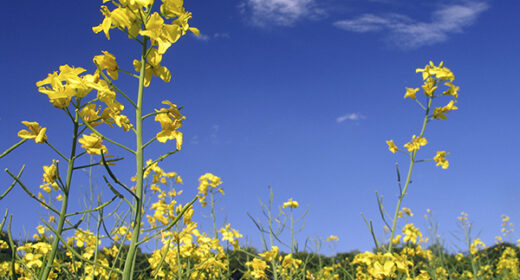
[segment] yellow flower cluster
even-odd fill
[[[294,201],[291,197],[288,201],[283,203],[282,208],[295,208],[299,207],[299,203],[296,201]]]
[[[46,129],[47,128],[44,128],[40,127],[38,122],[34,122],[22,121],[23,124],[27,126],[28,130],[20,130],[18,133],[18,137],[22,138],[23,139],[33,139],[37,143],[43,143],[47,140]]]
[[[207,196],[209,191],[213,189],[215,189],[223,195],[224,195],[224,190],[220,187],[219,187],[222,183],[221,178],[218,177],[210,173],[206,173],[199,178],[198,197],[199,201],[204,208],[207,204],[206,200],[206,196]]]
[[[155,117],[155,121],[160,122],[162,130],[156,135],[158,142],[165,143],[166,141],[176,139],[177,150],[180,150],[183,142],[183,133],[177,130],[182,126],[182,122],[185,118],[180,112],[176,105],[167,100],[162,102],[164,104],[169,105],[169,108],[161,108],[160,110],[156,110],[157,115]]]

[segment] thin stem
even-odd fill
[[[102,209],[107,206],[114,201],[117,197],[118,196],[114,196],[113,198],[106,202],[102,204],[97,207],[91,209],[83,210],[85,211],[80,211],[72,213],[66,214],[66,217],[69,217],[81,214],[84,214],[97,211]]]
[[[217,239],[218,239],[218,232],[216,222],[215,205],[213,189],[212,190],[211,188],[210,193],[211,212],[211,213],[213,229],[214,231],[214,238]]]
[[[51,144],[47,141],[45,143],[53,150],[62,158],[66,161],[69,159],[66,157],[60,152]]]
[[[23,139],[21,140],[17,143],[12,146],[3,152],[0,156],[0,158],[2,158],[8,154],[13,150],[28,140],[29,139]]]
[[[424,110],[426,110],[425,106],[418,100],[416,98],[415,100],[420,107]]]
[[[46,208],[52,211],[57,214],[60,214],[57,210],[48,204],[41,200],[37,197],[31,192],[28,189],[18,178],[7,169],[4,170],[16,181],[29,196],[37,201]]]
[[[1,196],[0,194],[0,200],[1,200],[13,189],[16,184],[17,181],[21,176],[25,168],[25,165],[23,165],[21,169],[16,177],[16,178],[13,182]],[[2,230],[1,226],[0,228],[0,232]]]
[[[138,78],[140,77],[132,73],[119,68],[118,67],[118,71],[119,71],[126,74],[136,78]]]
[[[154,164],[163,160],[169,156],[179,151],[178,149],[171,151],[161,156],[157,159],[152,162],[145,167],[144,170],[145,171],[150,167],[154,165]]]
[[[137,243],[139,245],[147,242],[153,238],[158,235],[162,232],[170,230],[173,226],[177,224],[181,217],[182,218],[184,214],[193,204],[198,198],[199,197],[196,197],[186,205],[184,207],[182,210],[169,225],[160,232],[157,232],[145,238]]]
[[[390,242],[387,252],[391,252],[393,245],[393,241],[395,234],[395,230],[398,218],[399,212],[401,208],[401,204],[403,200],[409,186],[413,169],[415,163],[415,159],[417,151],[416,150],[411,153],[410,163],[408,172],[404,188],[400,194],[393,218],[391,231]],[[419,137],[423,137],[426,127],[428,121],[428,117],[432,102],[433,98],[429,97],[428,100],[428,104],[425,113],[425,115]]]
[[[148,141],[143,145],[143,149],[145,148],[152,143],[158,138],[156,136],[154,137]]]
[[[129,96],[127,95],[116,86],[113,83],[111,79],[109,79],[96,62],[97,69],[103,78],[108,84],[108,85],[112,87],[126,98],[134,107],[135,108],[137,108],[137,106]],[[120,69],[119,71],[121,71]]]
[[[103,163],[102,162],[99,162],[95,163],[86,165],[78,166],[74,167],[74,169],[79,169],[93,167],[99,165],[103,165]],[[106,161],[107,163],[111,163],[119,161],[125,159],[123,158],[118,158],[114,159],[111,159]]]
[[[8,239],[11,250],[11,260],[10,264],[11,272],[11,279],[13,280],[17,279],[16,274],[15,266],[16,252],[17,250],[16,245],[13,240],[11,231],[12,219],[12,215],[10,215],[8,225]]]
[[[133,150],[129,148],[124,145],[117,142],[109,138],[108,138],[92,127],[89,123],[84,120],[83,119],[84,124],[99,137],[102,139],[112,143],[132,153],[132,154],[136,154],[137,153]]]

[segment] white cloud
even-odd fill
[[[374,15],[376,14],[365,14],[357,18],[338,21],[333,24],[337,27],[349,31],[361,33],[382,31],[387,33],[387,38],[394,44],[402,48],[415,48],[426,45],[430,45],[441,42],[446,41],[450,34],[462,32],[463,28],[469,26],[474,23],[478,16],[490,7],[484,2],[466,1],[459,4],[447,5],[434,10],[431,16],[432,20],[427,22],[416,21],[404,15],[396,14]]]
[[[336,122],[339,123],[341,123],[347,120],[355,121],[358,120],[366,118],[362,115],[357,113],[350,113],[336,118]]]
[[[216,38],[223,38],[228,39],[230,38],[230,34],[228,33],[214,33],[213,37]]]
[[[198,36],[194,35],[196,39],[202,41],[206,41],[210,40],[211,37],[209,35],[203,34],[202,33]]]
[[[252,24],[262,27],[275,26],[291,26],[302,17],[314,15],[313,8],[315,0],[244,0],[240,6],[241,10],[250,19]]]

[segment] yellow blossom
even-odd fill
[[[334,235],[331,235],[325,240],[329,242],[330,241],[338,241],[339,239],[338,237]]]
[[[170,82],[172,76],[170,71],[167,67],[159,65],[162,60],[162,56],[156,48],[152,48],[148,54],[146,58],[145,70],[144,77],[144,87],[148,87],[151,81],[152,76],[159,77],[165,82]],[[137,72],[141,72],[141,65],[142,67],[141,61],[137,60],[133,61],[134,68]]]
[[[18,133],[18,137],[22,138],[23,139],[33,139],[37,143],[43,143],[47,140],[46,129],[39,126],[38,122],[34,122],[22,121],[23,124],[27,126],[28,130],[20,130]]]
[[[416,137],[416,135],[413,135],[412,140],[412,141],[404,145],[408,150],[410,152],[414,152],[420,149],[421,146],[425,146],[428,142],[427,141],[424,137]]]
[[[59,73],[55,71],[53,74],[49,74],[47,78],[36,83],[39,92],[46,94],[53,105],[58,108],[65,108],[69,106],[71,98],[76,96],[83,97],[90,91],[90,87],[78,87],[78,84],[81,84],[83,79],[79,77],[80,74],[86,71],[86,70],[80,67],[75,68],[68,65],[63,65],[59,67]],[[50,87],[43,86],[45,85],[50,85]]]
[[[95,104],[89,104],[83,108],[80,112],[80,116],[84,121],[89,123],[92,127],[94,127],[102,123],[103,121],[99,115],[101,106],[99,106]]]
[[[407,98],[416,99],[416,92],[419,91],[419,88],[406,88],[406,92],[404,96],[404,98]]]
[[[390,141],[386,141],[387,145],[388,145],[388,149],[393,153],[396,153],[398,151],[398,147],[395,144],[393,140],[388,140]]]
[[[259,254],[259,256],[263,257],[266,262],[271,262],[274,260],[275,260],[279,253],[279,247],[277,246],[272,246],[271,250],[263,253]]]
[[[411,209],[404,207],[403,206],[402,210],[405,214],[411,217],[415,216],[414,215],[411,210]]]
[[[163,108],[159,110],[156,110],[157,114],[154,120],[160,122],[162,130],[156,134],[157,140],[162,143],[164,143],[168,140],[176,139],[177,149],[180,150],[182,145],[183,137],[182,133],[178,130],[182,125],[182,121],[186,118],[181,115],[176,105],[167,100],[162,102],[162,103],[170,106],[170,108]]]
[[[78,141],[87,152],[88,154],[95,155],[100,155],[102,151],[105,155],[107,153],[107,149],[104,145],[100,144],[104,141],[100,138],[96,134],[92,133],[91,135],[85,135],[80,139]]]
[[[435,119],[446,120],[447,118],[445,114],[444,113],[458,109],[458,107],[454,105],[454,101],[452,99],[446,106],[442,107],[438,107],[434,108],[433,116]]]
[[[470,253],[474,255],[475,254],[477,253],[479,247],[480,248],[485,248],[485,244],[478,238],[474,240],[470,246]]]
[[[99,55],[94,57],[93,59],[94,63],[98,66],[100,70],[102,70],[106,69],[108,74],[112,79],[117,80],[118,78],[118,72],[119,68],[114,55],[106,51],[102,51],[103,55]]]
[[[296,200],[295,202],[291,197],[287,202],[283,203],[283,206],[282,206],[284,209],[288,207],[291,208],[296,208],[300,205],[299,204]]]
[[[435,163],[436,161],[436,166],[440,166],[444,169],[446,169],[449,167],[449,163],[446,159],[446,155],[447,155],[446,151],[439,151],[434,158]]]
[[[456,86],[452,83],[451,82],[447,82],[444,84],[450,88],[444,92],[443,91],[443,95],[453,96],[456,100],[458,97],[458,92],[460,89],[460,87]]]
[[[253,269],[249,273],[253,278],[258,279],[267,279],[267,275],[266,275],[265,271],[268,267],[267,263],[261,259],[255,258],[252,261],[246,262],[246,266],[247,266]]]

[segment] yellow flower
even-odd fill
[[[404,96],[404,98],[409,98],[416,99],[416,92],[419,91],[419,88],[414,88],[416,89],[410,88],[406,88],[406,92]]]
[[[271,250],[260,254],[259,255],[264,258],[264,260],[268,262],[273,262],[271,261],[275,260],[279,253],[279,247],[277,246],[272,246]]]
[[[453,81],[455,77],[454,76],[450,69],[444,67],[444,63],[442,62],[438,65],[440,66],[435,66],[433,62],[431,61],[428,63],[430,64],[425,66],[425,68],[417,68],[416,73],[422,72],[423,76],[423,80],[425,80],[431,77],[433,77],[446,81],[446,80]]]
[[[182,121],[186,118],[181,115],[176,105],[173,104],[169,101],[163,101],[162,103],[170,106],[170,108],[164,108],[155,111],[159,113],[155,117],[155,121],[160,122],[162,130],[156,134],[157,139],[159,142],[164,143],[168,140],[176,139],[177,149],[180,150],[182,145],[183,140],[183,136],[181,132],[177,130],[182,126]]]
[[[63,200],[63,196],[61,194],[56,197],[56,198],[58,201],[62,201]]]
[[[447,155],[446,151],[439,151],[434,158],[435,163],[436,161],[436,166],[440,166],[444,169],[446,169],[449,167],[449,163],[446,159],[446,155]]]
[[[443,95],[447,95],[452,96],[456,99],[458,98],[458,92],[460,89],[460,87],[456,86],[452,83],[450,82],[446,82],[445,85],[450,87],[449,89],[444,92],[443,91]]]
[[[103,121],[102,119],[99,115],[101,106],[97,106],[96,104],[89,104],[83,108],[79,113],[81,117],[84,121],[89,123],[92,127],[94,127],[104,122]]]
[[[284,209],[288,207],[292,208],[296,208],[300,205],[299,204],[296,200],[295,202],[291,197],[287,202],[283,203],[283,206],[282,206]]]
[[[338,237],[334,235],[331,235],[325,240],[329,242],[330,241],[338,241],[339,239]]]
[[[213,189],[220,189],[219,187],[222,183],[222,179],[210,173],[205,173],[207,174],[202,175],[199,179],[198,195],[197,196],[199,201],[202,205],[205,208],[206,204],[205,198],[207,195],[210,188]]]
[[[91,90],[85,86],[82,80],[84,80],[78,76],[82,73],[86,71],[86,70],[80,67],[71,67],[67,65],[63,65],[59,67],[60,73],[56,72],[49,74],[47,78],[36,83],[39,92],[46,94],[54,107],[65,109],[70,103],[71,98],[75,96],[83,97]],[[45,87],[48,83],[51,87]]]
[[[411,210],[411,209],[404,207],[403,206],[402,210],[405,214],[411,217],[415,216],[414,215]]]
[[[435,91],[438,87],[436,84],[436,80],[432,78],[428,78],[422,87],[426,96],[431,97],[433,96]]]
[[[164,20],[158,12],[154,12],[150,17],[146,24],[146,30],[141,30],[139,33],[140,35],[149,37],[153,45],[158,46],[158,50],[160,54],[164,54],[169,47],[174,43],[181,37],[182,33],[180,26],[176,24],[164,24]]]
[[[152,76],[159,77],[165,82],[170,82],[171,78],[171,73],[169,69],[164,66],[161,66],[160,63],[162,60],[162,56],[156,48],[152,48],[146,58],[147,64],[146,62],[145,68],[144,87],[148,87],[151,81]],[[141,68],[141,61],[137,60],[133,60],[133,64],[136,71],[139,72]]]
[[[452,99],[446,106],[442,107],[437,107],[434,109],[433,116],[435,119],[446,120],[447,118],[445,114],[443,113],[446,113],[450,111],[456,110],[459,108],[453,104],[455,103]]]
[[[88,154],[95,155],[100,155],[102,151],[105,155],[107,153],[107,149],[104,145],[100,144],[104,141],[100,138],[96,134],[92,133],[91,135],[85,135],[80,139],[78,141],[87,152]]]
[[[419,237],[420,238],[422,237],[422,233],[412,224],[407,224],[402,230],[403,234],[405,235],[403,238],[403,242],[407,242],[410,241],[414,244],[418,243],[417,242],[417,238]]]
[[[267,263],[261,259],[255,258],[252,261],[246,262],[246,266],[247,266],[253,269],[252,271],[248,271],[248,273],[256,279],[267,279],[267,275],[266,275],[265,271],[268,267]]]
[[[388,149],[393,153],[396,153],[398,151],[398,147],[395,144],[393,140],[388,140],[390,141],[386,141],[387,145],[388,145]]]
[[[119,68],[114,55],[106,51],[102,51],[103,55],[99,55],[94,57],[93,60],[94,62],[99,68],[101,70],[107,69],[107,73],[112,79],[117,80],[118,78],[118,72]]]
[[[33,139],[37,143],[43,143],[47,140],[46,129],[39,126],[38,122],[34,122],[22,121],[23,124],[27,126],[28,130],[20,130],[18,133],[18,137],[22,138],[23,139]]]
[[[130,34],[135,38],[138,33],[139,28],[140,30],[140,22],[136,16],[135,17],[136,13],[130,9],[122,7],[119,7],[111,11],[105,6],[101,6],[101,12],[105,17],[101,24],[92,28],[92,31],[96,34],[103,31],[108,39],[110,39],[109,30],[115,28],[126,28]]]
[[[43,166],[44,173],[43,176],[43,182],[46,183],[53,184],[57,178],[58,176],[57,172],[57,168],[54,161],[53,162],[50,166]]]
[[[404,145],[408,150],[410,152],[414,152],[420,149],[421,146],[425,146],[428,142],[427,141],[424,137],[416,137],[416,135],[413,135],[412,140],[412,141]]]
[[[476,254],[479,248],[485,249],[485,244],[478,238],[474,240],[470,246],[470,253],[474,255],[475,254]]]

